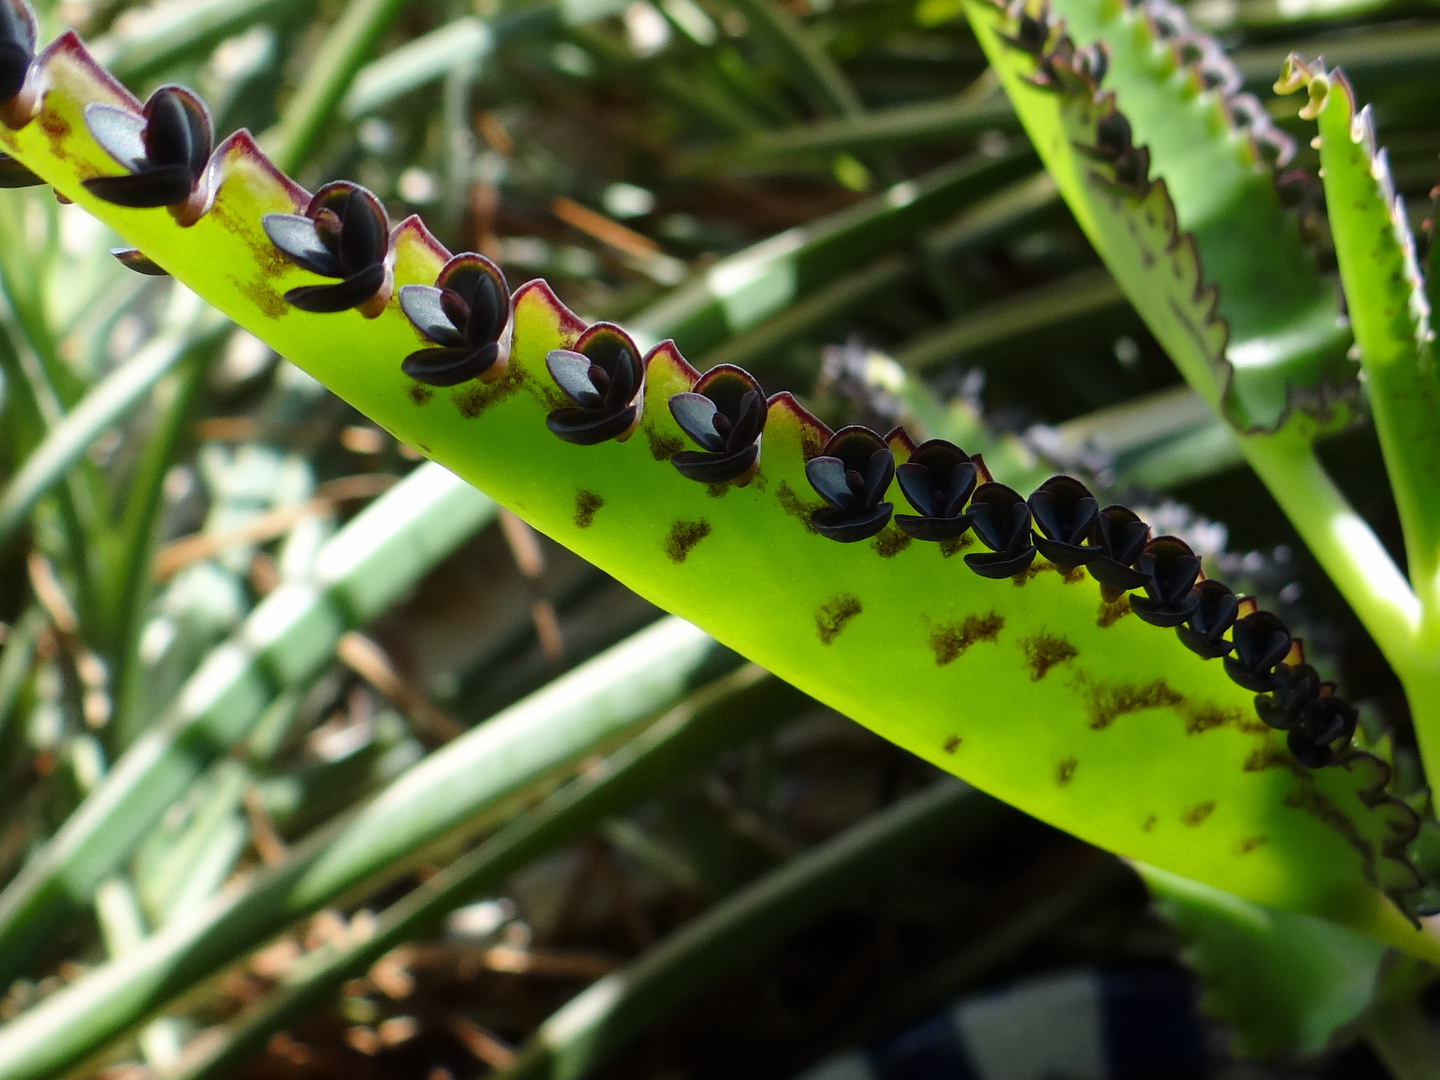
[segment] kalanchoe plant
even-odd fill
[[[733,365],[724,364],[711,369],[697,381],[694,390],[671,396],[667,404],[677,424],[702,450],[681,450],[670,457],[671,462],[684,477],[707,484],[731,482],[742,486],[750,481],[759,466],[761,437],[767,414],[766,400],[759,384],[749,373]]]
[[[217,158],[216,209],[184,231],[164,216],[100,203],[79,181],[94,171],[98,148],[24,129],[0,135],[0,143],[236,319],[400,437],[448,465],[657,604],[683,615],[820,699],[922,756],[1051,822],[1131,857],[1267,904],[1331,918],[1431,959],[1440,958],[1440,936],[1415,925],[1406,906],[1418,880],[1403,851],[1417,829],[1415,811],[1386,792],[1389,770],[1382,758],[1350,743],[1355,713],[1324,685],[1313,698],[1278,666],[1304,664],[1284,623],[1195,583],[1186,548],[1147,539],[1148,527],[1122,506],[1097,511],[1088,540],[1074,523],[1090,511],[1078,494],[1040,528],[1065,549],[1098,549],[1085,565],[1102,588],[1037,552],[1029,501],[988,478],[962,503],[958,452],[943,479],[930,464],[915,508],[938,521],[964,517],[988,552],[968,555],[969,575],[942,551],[887,531],[895,457],[913,442],[853,427],[834,434],[784,393],[767,403],[763,481],[710,492],[665,464],[687,433],[664,403],[698,388],[698,375],[671,346],[642,356],[618,327],[587,326],[538,281],[514,294],[510,366],[498,382],[421,393],[399,363],[415,346],[415,326],[393,305],[367,320],[286,311],[279,298],[298,272],[266,258],[261,222],[300,217],[286,243],[350,278],[388,259],[383,213],[349,239],[342,227],[357,193],[328,189],[309,202],[248,142]],[[1211,216],[1203,237],[1185,231],[1198,183],[1263,224],[1279,204],[1255,147],[1226,128],[1224,104],[1201,80],[1179,79],[1144,15],[1121,5],[1069,4],[1039,43],[1013,48],[996,37],[1021,33],[1010,15],[978,1],[977,31],[996,64],[1084,228],[1202,397],[1234,420],[1245,451],[1329,560],[1338,542],[1306,522],[1307,505],[1275,479],[1309,477],[1309,447],[1283,424],[1299,402],[1321,418],[1332,375],[1347,371],[1331,293],[1286,240],[1252,260],[1226,262],[1228,215]],[[1154,182],[1120,169],[1125,143],[1106,159],[1076,150],[1101,144],[1096,125],[1120,107],[1093,84],[1100,71],[1093,25],[1109,20],[1114,62],[1104,77],[1175,97],[1176,141],[1207,163],[1188,191],[1168,172],[1180,151],[1156,149]],[[76,131],[85,104],[117,94],[73,40],[46,54],[46,110]],[[429,286],[451,257],[417,222],[405,222],[393,235],[395,280]],[[1391,610],[1356,559],[1358,606],[1384,646],[1407,641],[1374,614]],[[1232,365],[1232,350],[1288,338],[1292,331],[1311,344],[1304,356]],[[1259,305],[1234,284],[1268,268],[1297,291]],[[41,905],[60,880],[38,871],[19,886],[11,911]],[[37,1043],[71,987],[17,1022]],[[110,1038],[142,1019],[150,998],[125,1014],[91,1010]],[[1142,603],[1166,623],[1183,612],[1180,641],[1134,616]],[[1326,136],[1354,150],[1348,117]],[[1257,710],[1292,724],[1283,735],[1255,719]],[[1217,292],[1201,263],[1209,252],[1225,287]],[[344,261],[367,236],[371,261]],[[807,485],[828,503],[812,513]],[[546,372],[572,404],[560,408]],[[1147,585],[1127,603],[1105,603]],[[757,613],[755,594],[775,601]]]
[[[964,561],[976,573],[989,578],[1011,577],[1028,569],[1037,555],[1031,523],[1032,517],[1030,506],[1018,492],[1000,483],[991,482],[981,485],[971,498],[970,513],[974,533],[991,552],[967,554]]]
[[[366,189],[344,180],[322,186],[310,201],[303,214],[275,213],[265,215],[261,223],[272,244],[291,262],[323,277],[340,279],[336,285],[304,285],[285,292],[285,302],[303,310],[318,313],[333,313],[355,308],[372,317],[382,311],[391,293],[388,216],[377,198]]]
[[[411,353],[402,363],[402,370],[413,379],[431,386],[448,387],[476,379],[492,381],[503,372],[506,359],[502,338],[510,319],[510,290],[501,269],[483,255],[467,253],[455,256],[442,268],[434,286],[404,285],[399,292],[399,305],[418,333],[438,348],[424,348]]]
[[[896,514],[896,526],[915,539],[936,542],[956,541],[970,529],[971,519],[964,509],[979,482],[987,482],[991,479],[979,454],[972,457],[950,442],[937,439],[922,443],[896,471],[896,478],[906,499],[916,511],[916,515]]]
[[[1067,573],[1088,562],[1100,552],[1088,543],[1096,526],[1099,511],[1097,502],[1085,486],[1070,476],[1056,476],[1046,481],[1030,496],[1028,503],[1039,535],[1033,539],[1040,553]]]
[[[814,529],[827,538],[845,543],[853,543],[876,536],[890,520],[894,505],[884,499],[895,473],[894,456],[886,441],[870,429],[851,425],[838,431],[828,440],[820,455],[806,461],[805,471],[811,485],[829,505],[812,511],[810,522]]]
[[[85,109],[85,122],[92,136],[127,172],[116,176],[96,176],[83,181],[88,191],[105,201],[129,208],[169,208],[179,224],[192,225],[206,209],[209,197],[202,184],[213,146],[213,130],[208,108],[194,93],[180,86],[165,86],[154,91],[139,114],[123,108],[93,103]]]
[[[624,441],[635,429],[640,419],[643,401],[645,369],[640,352],[628,334],[613,324],[597,323],[583,333],[572,348],[551,350],[545,357],[545,363],[554,381],[574,405],[552,410],[546,417],[546,424],[552,432],[564,441],[580,445],[592,445],[614,439]]]

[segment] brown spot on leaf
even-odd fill
[[[1085,580],[1086,574],[1083,567],[1077,566],[1068,572],[1062,574],[1062,581],[1068,585],[1073,585]]]
[[[782,508],[786,513],[800,521],[808,532],[814,534],[815,530],[811,522],[811,514],[813,510],[825,504],[818,501],[812,504],[806,503],[789,485],[787,481],[781,481],[776,497]]]
[[[1238,857],[1249,854],[1268,842],[1268,836],[1261,834],[1240,839],[1235,845],[1235,852]]]
[[[1096,625],[1103,629],[1111,627],[1122,618],[1132,613],[1128,595],[1123,595],[1114,601],[1108,603],[1102,599],[1098,609]]]
[[[408,395],[412,401],[417,406],[422,406],[432,399],[433,395],[433,391],[428,387],[418,382],[413,382],[408,389]]]
[[[589,528],[593,523],[596,512],[604,505],[604,499],[596,494],[585,489],[576,489],[574,523],[579,528]]]
[[[287,315],[291,309],[282,296],[276,293],[263,278],[253,281],[243,281],[233,275],[229,277],[237,291],[259,309],[264,316],[271,319],[278,319]]]
[[[1025,662],[1030,671],[1032,681],[1040,681],[1054,666],[1079,656],[1078,650],[1065,639],[1042,631],[1035,636],[1022,639],[1020,645],[1025,654]]]
[[[1197,735],[1222,727],[1233,726],[1243,731],[1247,728],[1243,710],[1238,707],[1223,707],[1207,702],[1197,705],[1191,705],[1185,709],[1185,732],[1190,735]]]
[[[695,522],[675,521],[672,525],[664,545],[667,556],[675,563],[683,563],[692,548],[712,532],[710,524],[703,519]]]
[[[1271,738],[1264,738],[1247,758],[1243,767],[1244,772],[1260,772],[1270,768],[1284,768],[1298,776],[1304,776],[1303,769],[1288,752],[1284,751]]]
[[[831,599],[821,606],[814,615],[818,635],[823,644],[830,645],[849,621],[862,612],[861,601],[854,594],[841,593]]]
[[[1056,782],[1058,786],[1065,786],[1071,781],[1078,765],[1077,759],[1071,755],[1058,764],[1056,772]]]
[[[721,498],[729,491],[732,485],[729,481],[708,484],[706,488],[708,496],[712,498]]]
[[[870,546],[880,557],[888,559],[893,557],[912,543],[912,537],[889,524],[873,540]]]
[[[975,541],[968,531],[959,537],[941,541],[938,546],[944,558],[948,559],[974,545]]]
[[[1146,684],[1102,684],[1088,687],[1090,699],[1088,705],[1091,721],[1090,726],[1092,730],[1100,731],[1105,729],[1121,716],[1149,709],[1181,705],[1185,700],[1183,695],[1173,689],[1163,680],[1156,680]]]
[[[466,383],[452,394],[451,400],[465,419],[476,419],[492,406],[512,396],[521,390],[533,385],[528,374],[516,364],[507,365],[495,382],[487,384],[476,381]]]
[[[948,754],[954,754],[961,744],[962,740],[960,736],[952,733],[945,741],[943,745],[944,751]]]
[[[937,666],[944,666],[957,658],[973,644],[983,641],[994,641],[1004,625],[1003,617],[993,610],[982,616],[970,615],[961,623],[945,624],[935,628],[929,636],[929,643],[935,655]]]
[[[673,455],[685,449],[683,441],[677,437],[657,430],[655,423],[641,425],[646,437],[650,452],[656,461],[669,461]]]
[[[1196,827],[1209,817],[1216,807],[1215,801],[1210,800],[1198,804],[1184,811],[1181,816],[1181,820],[1187,827]]]
[[[1151,833],[1158,822],[1158,816],[1152,812],[1141,825],[1141,830],[1146,833]]]

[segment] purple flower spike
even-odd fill
[[[399,305],[418,332],[440,348],[425,348],[409,354],[402,363],[402,370],[417,382],[445,388],[475,379],[492,382],[505,367],[500,340],[510,320],[511,304],[508,284],[500,268],[481,254],[467,253],[453,257],[442,269],[434,286],[407,285],[400,288]]]
[[[127,171],[122,175],[90,178],[82,182],[99,199],[129,208],[171,207],[182,224],[193,224],[204,210],[205,196],[199,188],[213,148],[213,131],[208,109],[196,95],[183,87],[165,86],[152,93],[139,116],[126,109],[93,103],[85,108],[85,123],[100,146]]]
[[[289,261],[323,277],[339,279],[338,284],[301,286],[287,291],[285,301],[300,309],[318,313],[335,313],[358,307],[367,318],[378,315],[390,298],[391,280],[386,261],[389,250],[389,223],[381,202],[368,190],[343,180],[323,186],[314,196],[303,214],[266,214],[261,223],[268,237]]]
[[[553,350],[546,356],[546,365],[556,383],[574,405],[550,411],[546,419],[547,426],[560,439],[578,445],[593,445],[613,439],[624,441],[638,425],[643,402],[644,370],[641,354],[628,334],[613,324],[598,323],[585,330],[572,349]]]
[[[883,500],[895,471],[894,455],[883,439],[869,428],[850,426],[841,429],[830,438],[820,455],[807,461],[805,466],[807,479],[828,505],[812,512],[811,524],[822,536],[844,543],[858,542],[878,534],[889,521],[894,505]]]
[[[671,456],[671,463],[684,477],[708,484],[733,482],[742,486],[753,476],[759,462],[761,436],[767,417],[766,399],[758,382],[747,371],[732,365],[719,365],[701,377],[691,392],[672,395],[668,404],[675,421],[702,450],[681,451]]]

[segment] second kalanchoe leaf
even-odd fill
[[[628,334],[614,324],[598,323],[585,330],[572,349],[556,349],[546,355],[546,365],[553,379],[573,405],[552,410],[545,422],[554,434],[565,441],[579,445],[594,445],[612,439],[624,440],[633,432],[639,421],[643,402],[644,368],[641,354]]]
[[[359,307],[366,316],[377,315],[389,298],[389,224],[384,208],[372,193],[356,184],[340,181],[325,185],[314,195],[303,214],[267,214],[261,221],[267,236],[290,262],[324,277],[340,279],[337,284],[301,286],[288,291],[283,299],[299,309],[317,313],[333,313]]]
[[[441,270],[434,286],[404,285],[399,292],[399,305],[417,332],[440,348],[426,348],[411,353],[402,363],[402,370],[416,381],[445,388],[475,379],[491,382],[505,367],[501,338],[510,319],[511,304],[508,284],[500,268],[481,254],[467,253],[453,257]]]
[[[213,130],[208,108],[196,95],[181,86],[162,86],[151,95],[140,114],[111,105],[91,104],[85,110],[85,123],[98,144],[127,171],[119,176],[92,177],[82,182],[99,199],[130,208],[170,207],[182,224],[192,224],[204,212],[206,197],[200,186],[213,148]]]
[[[895,473],[894,457],[888,445],[878,434],[864,427],[852,426],[840,429],[828,441],[820,454],[805,463],[806,477],[828,505],[812,512],[811,525],[823,536],[844,543],[858,542],[878,534],[889,521],[894,506],[883,500]]]
[[[761,434],[767,417],[766,399],[759,384],[748,372],[732,365],[718,365],[700,378],[691,392],[673,395],[667,404],[679,427],[703,449],[680,451],[671,457],[671,463],[684,477],[704,483],[735,483],[742,486],[752,478],[759,463]]]

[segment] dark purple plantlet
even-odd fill
[[[12,189],[44,185],[45,181],[8,154],[0,153],[0,188]],[[4,0],[0,0],[2,6]]]
[[[752,478],[759,464],[761,436],[767,417],[766,399],[758,382],[747,372],[735,365],[718,365],[700,377],[692,391],[671,396],[667,404],[677,424],[702,450],[682,450],[671,457],[671,463],[686,478],[708,484],[732,482],[743,485]]]
[[[104,201],[130,208],[170,207],[181,224],[192,224],[203,214],[207,197],[200,187],[213,147],[213,129],[208,109],[197,95],[179,86],[162,86],[152,94],[139,115],[127,109],[101,104],[87,105],[84,115],[87,127],[100,146],[127,171],[119,176],[95,177],[82,181],[87,190]]]
[[[552,432],[565,441],[579,445],[593,445],[612,439],[624,440],[632,433],[639,421],[643,401],[644,369],[640,352],[627,334],[618,327],[608,323],[596,323],[583,333],[573,349],[552,350],[546,357],[546,365],[555,383],[575,405],[554,410],[547,415],[546,424]]]
[[[1014,576],[1028,569],[1037,554],[1033,541],[1031,510],[1024,498],[1007,486],[989,481],[979,486],[971,498],[969,513],[974,533],[991,552],[965,555],[965,562],[975,572],[985,577],[997,579]]]
[[[113,257],[129,270],[147,276],[164,277],[169,273],[155,263],[139,249],[131,248],[113,248],[110,252]]]
[[[36,94],[27,85],[35,56],[37,26],[34,14],[24,0],[0,0],[0,122],[13,129],[23,127],[32,118],[37,102]],[[8,184],[4,186],[23,186],[18,184]]]
[[[1130,603],[1132,611],[1145,622],[1162,627],[1176,627],[1189,620],[1198,605],[1198,598],[1191,593],[1201,570],[1201,561],[1183,540],[1173,536],[1161,536],[1150,541],[1136,563],[1136,568],[1144,577],[1145,596],[1131,596]]]
[[[929,440],[917,447],[906,462],[897,467],[896,475],[903,494],[917,515],[895,515],[896,526],[915,539],[934,542],[956,540],[970,528],[971,519],[964,509],[980,479],[990,479],[982,464],[949,441]]]
[[[1045,481],[1027,500],[1039,535],[1033,541],[1041,554],[1066,574],[1101,554],[1100,549],[1084,544],[1092,536],[1099,513],[1098,504],[1087,488],[1077,480],[1060,474]]]
[[[1113,602],[1127,591],[1144,585],[1146,577],[1133,567],[1150,539],[1150,527],[1129,509],[1117,503],[1099,510],[1091,543],[1099,552],[1085,564],[1088,573],[1102,585],[1102,595],[1107,602]]]
[[[888,524],[894,505],[883,500],[895,473],[894,455],[883,439],[868,428],[852,426],[843,428],[831,437],[819,456],[806,461],[806,477],[828,505],[812,512],[811,522],[816,531],[830,539],[847,543],[857,542],[878,534]]]
[[[1023,11],[1019,14],[1016,23],[1016,31],[1014,35],[1000,35],[1003,40],[1013,47],[1038,59],[1043,56],[1052,28],[1049,11],[1043,8],[1034,14]]]
[[[369,318],[379,314],[389,299],[391,285],[386,260],[389,250],[389,221],[381,202],[368,190],[344,180],[324,185],[311,200],[303,214],[266,214],[261,223],[269,239],[290,262],[323,277],[338,279],[338,284],[301,286],[288,291],[283,298],[292,305],[308,312],[331,313],[358,308]]]
[[[500,268],[481,254],[466,253],[454,257],[441,269],[434,286],[404,285],[399,292],[399,306],[418,332],[439,348],[426,348],[410,353],[402,362],[402,372],[419,382],[436,387],[449,387],[475,379],[491,382],[506,366],[500,342],[510,318],[511,304],[508,284]]]
[[[1269,694],[1258,694],[1255,699],[1256,712],[1260,719],[1269,726],[1281,730],[1289,730],[1301,721],[1309,704],[1319,696],[1321,685],[1320,677],[1313,667],[1305,663],[1293,664],[1281,663],[1276,669],[1273,678],[1274,690]]]
[[[1321,684],[1319,695],[1308,704],[1299,723],[1288,730],[1287,745],[1290,751],[1302,765],[1314,769],[1334,763],[1337,755],[1335,744],[1339,744],[1342,749],[1348,745],[1356,730],[1358,715],[1354,707],[1334,694],[1333,683]]]
[[[1230,588],[1217,580],[1208,579],[1198,582],[1192,591],[1197,603],[1187,625],[1177,626],[1177,635],[1188,648],[1205,659],[1215,659],[1228,655],[1234,646],[1223,637],[1238,617],[1239,600]]]
[[[1277,687],[1275,668],[1290,655],[1293,640],[1288,630],[1277,616],[1268,612],[1258,611],[1237,619],[1232,629],[1234,655],[1226,656],[1223,661],[1226,673],[1240,686],[1258,693],[1269,693]]]

